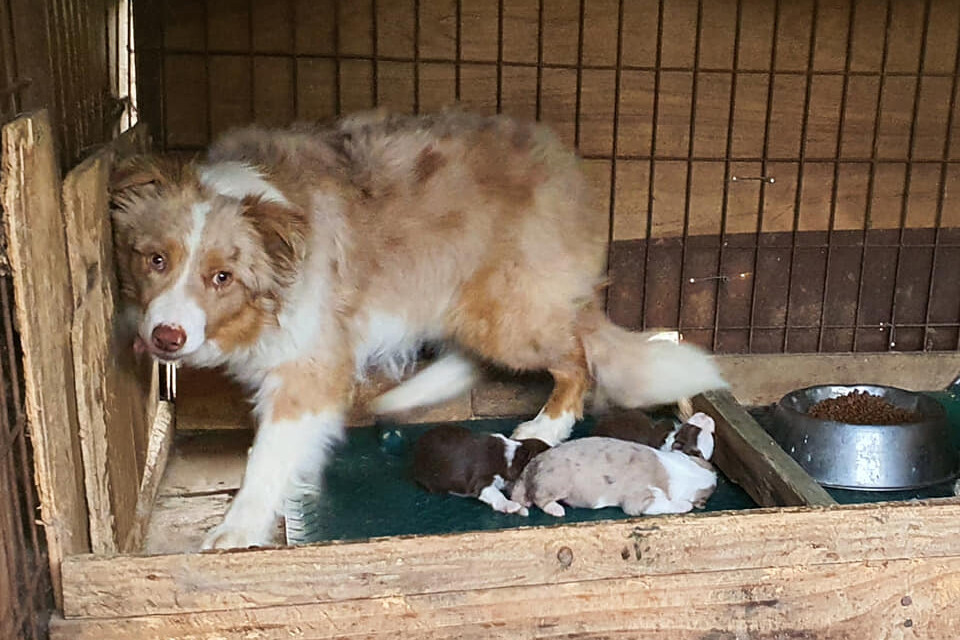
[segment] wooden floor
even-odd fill
[[[175,441],[149,524],[144,545],[144,554],[159,554],[190,552],[198,550],[206,532],[220,522],[233,495],[240,486],[246,458],[246,451],[252,442],[253,431],[237,429],[230,431],[212,432],[180,437]]]

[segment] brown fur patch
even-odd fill
[[[114,167],[110,179],[110,191],[113,198],[123,199],[137,195],[141,196],[158,193],[164,189],[173,186],[181,187],[187,183],[196,182],[193,165],[179,158],[171,156],[137,155],[119,161]]]
[[[501,351],[499,338],[495,323],[502,314],[501,299],[492,293],[495,272],[493,268],[485,268],[477,272],[460,290],[460,299],[455,314],[459,320],[459,338],[465,345],[483,355],[497,359]]]
[[[572,413],[579,419],[583,417],[584,397],[589,385],[588,369],[585,356],[581,349],[567,365],[557,368],[550,368],[549,370],[555,381],[555,386],[544,408],[544,413],[551,418],[556,418],[565,413]]]
[[[532,205],[536,186],[542,181],[537,174],[529,165],[526,154],[519,152],[506,142],[491,132],[484,132],[476,136],[475,146],[470,157],[470,169],[475,182],[486,195],[501,203],[506,211],[519,211]]]
[[[351,369],[346,363],[327,367],[315,362],[293,363],[281,367],[273,372],[282,382],[273,397],[271,421],[296,420],[308,414],[316,414],[326,410],[346,410],[352,401],[354,387]]]
[[[415,179],[418,184],[424,183],[447,163],[446,157],[432,148],[426,148],[417,156],[414,171]]]
[[[309,233],[309,219],[303,210],[294,206],[288,206],[260,199],[247,197],[243,202],[245,208],[244,215],[252,224],[259,235],[263,246],[281,283],[287,283],[293,280],[305,255]]]
[[[208,339],[214,340],[222,352],[229,353],[239,348],[248,347],[254,344],[258,338],[264,326],[272,322],[273,318],[253,300],[249,300],[234,313],[226,317],[218,318],[215,314],[211,317],[210,310],[207,310],[208,316],[212,321],[208,321],[207,330]],[[236,283],[232,287],[243,287]]]
[[[466,225],[465,217],[462,210],[452,209],[440,215],[436,222],[435,227],[436,231],[444,234],[463,230]]]

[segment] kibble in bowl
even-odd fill
[[[895,405],[878,395],[874,395],[866,391],[854,391],[843,395],[824,399],[811,406],[807,413],[813,418],[857,425],[891,425],[920,422],[923,418],[922,414],[915,410],[905,409]]]
[[[775,407],[771,435],[809,474],[826,487],[865,490],[898,490],[919,488],[949,481],[957,476],[960,458],[952,444],[946,414],[940,403],[928,395],[880,385],[821,385],[798,390],[784,396]]]

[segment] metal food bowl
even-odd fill
[[[946,482],[957,477],[960,458],[952,443],[946,412],[939,402],[928,396],[892,387],[872,385],[821,385],[793,391],[782,398],[775,407],[769,435],[815,479],[826,487],[874,491],[916,489]],[[814,418],[806,413],[812,406],[823,400],[846,395],[854,391],[867,392],[903,409],[918,413],[923,417],[920,422],[891,425],[856,425]]]

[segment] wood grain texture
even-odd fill
[[[473,590],[456,589],[434,594],[400,594],[375,598],[325,603],[314,600],[303,604],[239,609],[213,609],[201,612],[94,620],[54,620],[52,639],[105,640],[136,638],[361,638],[398,637],[436,638],[601,637],[694,639],[777,638],[843,639],[856,638],[954,638],[960,628],[960,605],[955,595],[960,587],[960,556],[949,557],[786,566],[701,573],[682,573]],[[571,571],[581,560],[574,551]]]
[[[74,313],[71,334],[78,415],[92,550],[98,554],[134,550],[140,537],[132,534],[136,528],[138,495],[154,408],[150,403],[156,368],[148,361],[137,362],[116,337],[114,320],[119,296],[114,267],[113,239],[108,211],[108,182],[114,156],[146,151],[150,138],[142,126],[127,133],[114,144],[104,147],[68,173],[63,182],[62,202]]]
[[[713,462],[731,480],[739,485],[759,504],[767,506],[784,505],[801,505],[824,506],[836,504],[829,494],[786,453],[773,440],[736,400],[728,390],[706,392],[693,398],[694,408],[712,416],[716,422],[716,445]]]
[[[3,210],[9,257],[13,273],[17,320],[23,352],[24,378],[27,420],[34,454],[35,477],[42,507],[40,517],[44,524],[55,594],[60,596],[60,564],[64,556],[90,551],[90,543],[83,481],[70,335],[72,304],[67,253],[60,207],[60,178],[56,163],[53,134],[46,111],[41,111],[18,118],[3,127]]]
[[[446,535],[384,538],[367,541],[238,552],[107,558],[75,555],[64,562],[66,618],[122,617],[318,603],[370,598],[612,579],[627,579],[677,573],[696,573],[858,562],[876,562],[960,555],[960,538],[952,534],[960,509],[960,500],[945,499],[916,503],[894,503],[823,508],[788,508],[640,518],[607,522]],[[570,549],[576,562],[566,568],[556,557],[563,546]]]
[[[111,280],[113,272],[113,258],[108,211],[108,184],[111,162],[110,153],[101,152],[83,162],[63,179],[62,196],[74,314],[70,330],[79,428],[90,529],[91,549],[96,553],[117,553],[120,549],[120,540],[131,527],[135,510],[139,476],[132,426],[133,414],[119,404],[126,399],[117,393],[119,381],[113,360],[112,327],[115,287]]]

